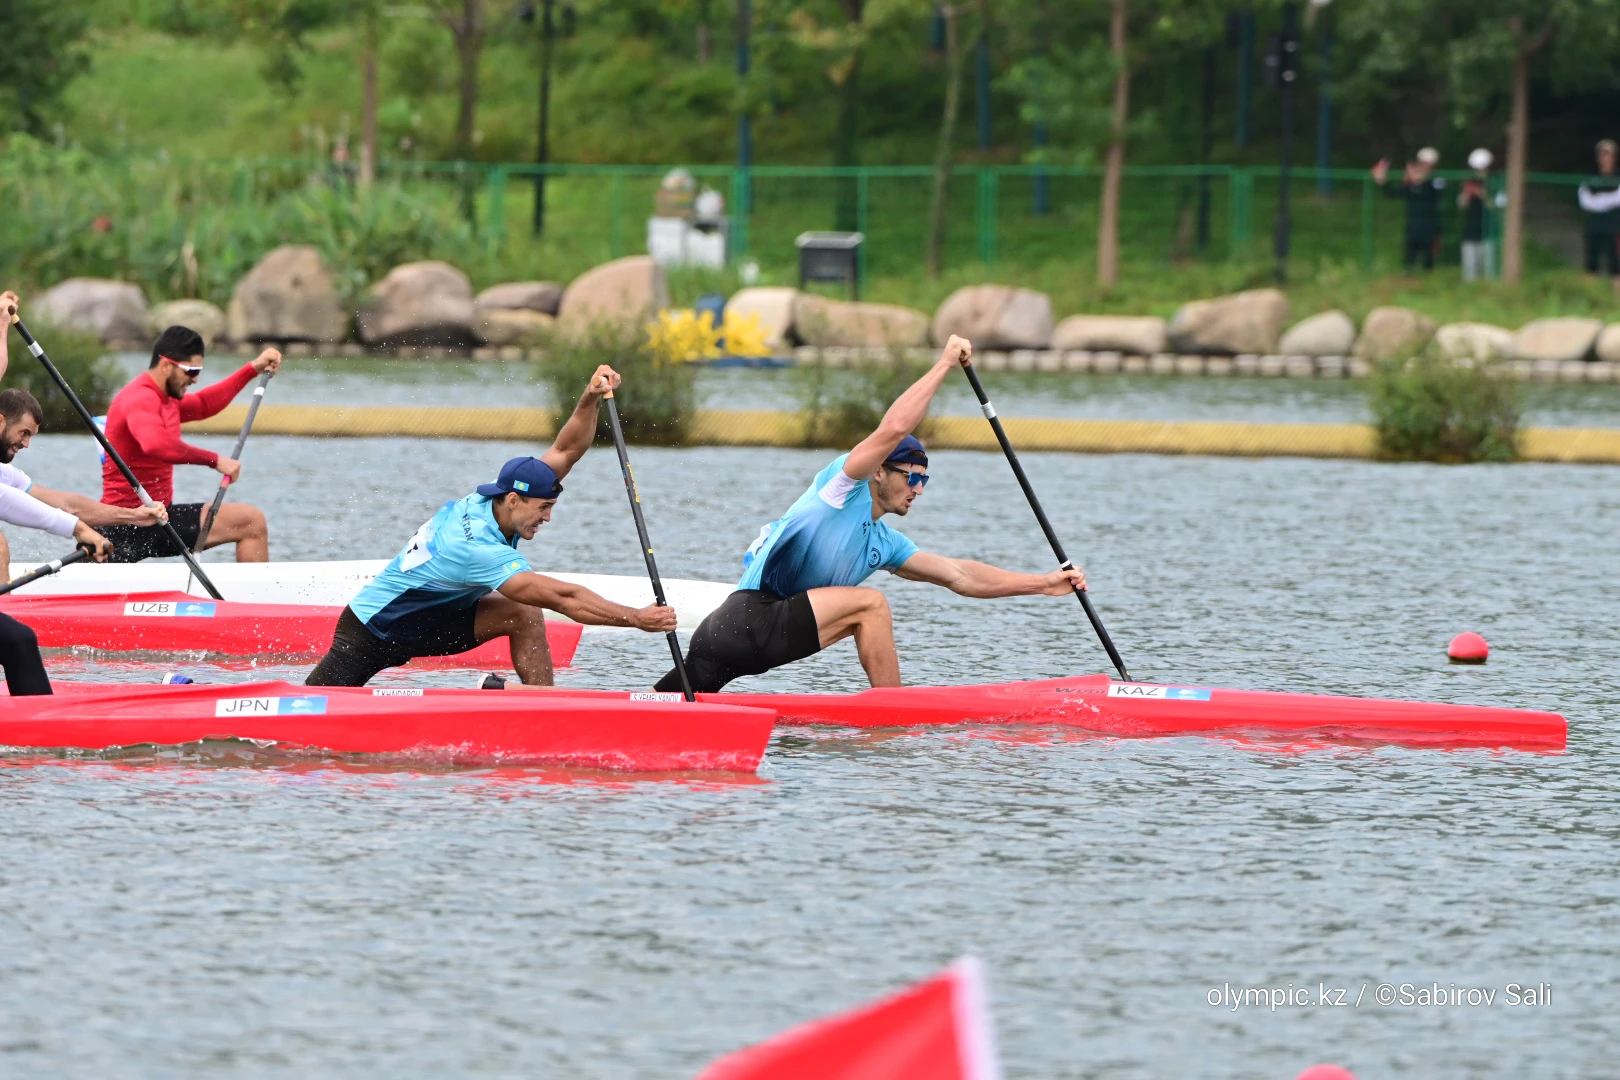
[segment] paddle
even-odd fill
[[[34,570],[18,578],[14,579],[0,586],[0,595],[6,594],[42,578],[55,574],[67,565],[82,561],[90,556],[90,551],[81,545],[71,553],[63,557],[41,565]]]
[[[231,457],[240,460],[259,408],[265,394],[267,385],[275,372],[266,370],[261,376],[258,384],[254,390],[252,400]],[[193,550],[193,554],[200,554],[219,512],[231,481],[229,477],[222,477],[214,498],[201,524],[198,540]]]
[[[151,506],[155,503],[136,478],[128,465],[111,444],[82,402],[17,314],[13,314],[12,320],[29,350],[43,365],[53,380],[66,396],[82,420],[99,443],[109,459],[113,461],[143,505]],[[171,522],[165,520],[163,524],[177,551],[187,563],[192,573],[215,600],[224,599],[193,557]]]
[[[981,410],[989,423],[1062,569],[1073,569],[1073,564],[1066,555],[1030,483],[976,372],[968,359],[963,359],[962,366],[981,405]],[[1123,661],[1092,605],[1085,589],[1077,587],[1074,590],[1096,634],[1122,679],[1127,682],[1132,681]]]
[[[616,450],[653,591],[656,604],[667,607],[665,597],[639,500],[639,494],[629,460],[622,428],[612,390],[608,389],[604,395]],[[672,630],[666,635],[681,682],[683,696],[687,702],[696,700],[676,632]]]

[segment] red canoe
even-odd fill
[[[342,607],[289,604],[262,604],[204,600],[178,591],[87,595],[4,596],[0,610],[33,628],[42,647],[87,647],[106,652],[152,651],[169,652],[207,652],[217,656],[240,657],[270,656],[311,661],[325,654]],[[510,650],[505,639],[497,639],[458,656],[417,659],[412,666],[435,667],[510,668]],[[581,635],[581,625],[552,619],[545,626],[555,667],[571,666]]]
[[[972,958],[962,958],[941,974],[872,1004],[803,1025],[718,1060],[705,1069],[696,1080],[1000,1080],[1000,1069],[980,964]]]
[[[701,701],[771,708],[784,724],[830,724],[857,727],[896,727],[975,724],[1046,724],[1123,737],[1161,737],[1194,735],[1302,737],[1427,747],[1501,747],[1562,750],[1566,745],[1567,721],[1559,714],[1527,710],[1351,697],[1115,682],[1103,674],[1061,679],[961,686],[880,688],[845,694],[724,693],[698,695]],[[625,699],[627,692],[560,689],[552,693]],[[680,695],[639,694],[642,699],[663,697],[676,702]]]
[[[434,761],[540,763],[630,771],[757,771],[775,720],[774,712],[725,704],[616,700],[490,692],[454,702],[412,690],[311,688],[279,682],[178,686],[113,684],[81,685],[62,695],[8,699],[0,720],[0,747],[97,750],[142,745],[180,745],[215,738],[244,739],[288,749],[314,749],[338,753],[397,754]]]

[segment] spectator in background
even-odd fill
[[[1620,171],[1617,167],[1617,146],[1613,140],[1603,139],[1596,146],[1598,173],[1587,180],[1578,190],[1579,204],[1586,213],[1585,242],[1585,270],[1591,274],[1598,274],[1600,264],[1606,263],[1608,275],[1620,292],[1620,253],[1617,249],[1617,239],[1620,235]]]
[[[1439,152],[1430,146],[1418,150],[1416,160],[1408,163],[1399,182],[1388,181],[1388,159],[1381,159],[1371,170],[1373,179],[1392,197],[1404,199],[1406,203],[1403,265],[1409,268],[1421,259],[1425,269],[1432,271],[1441,230],[1440,213],[1445,180],[1431,175],[1439,160]]]
[[[1494,214],[1506,205],[1506,193],[1501,191],[1491,193],[1489,171],[1494,157],[1488,149],[1480,148],[1470,152],[1468,163],[1475,175],[1464,182],[1456,204],[1462,212],[1461,262],[1465,281],[1473,281],[1479,278],[1492,279],[1496,278],[1495,251],[1496,223]]]

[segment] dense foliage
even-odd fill
[[[1378,365],[1368,386],[1380,450],[1388,458],[1456,463],[1512,461],[1516,456],[1521,404],[1517,383],[1491,365],[1458,364],[1430,349],[1414,358]]]
[[[557,425],[566,420],[599,365],[609,364],[625,378],[616,396],[627,440],[656,445],[678,445],[684,442],[696,412],[696,367],[690,363],[668,362],[651,347],[642,329],[605,321],[594,324],[576,336],[559,335],[549,345],[539,371],[550,391]],[[602,411],[596,441],[611,442],[606,409]]]
[[[43,324],[29,324],[29,329],[92,414],[103,414],[119,386],[119,371],[105,356],[106,350],[94,335]],[[49,432],[84,432],[83,424],[66,395],[61,392],[42,365],[27,352],[18,336],[12,334],[9,355],[11,359],[2,388],[20,387],[32,393],[39,401],[45,414],[42,430]],[[87,453],[93,451],[93,446],[87,442]]]

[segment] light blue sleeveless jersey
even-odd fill
[[[879,569],[896,569],[919,550],[916,544],[886,524],[872,519],[873,504],[866,481],[847,478],[842,470],[849,455],[845,453],[826,466],[782,518],[765,527],[744,557],[745,572],[738,585],[738,590],[764,590],[784,598],[812,588],[858,585]]]
[[[447,503],[416,532],[404,548],[373,581],[362,589],[349,604],[358,618],[383,640],[389,640],[391,626],[402,617],[438,607],[450,610],[464,610],[517,574],[531,570],[525,558],[516,551],[516,537],[508,541],[495,522],[491,499],[475,493]]]

